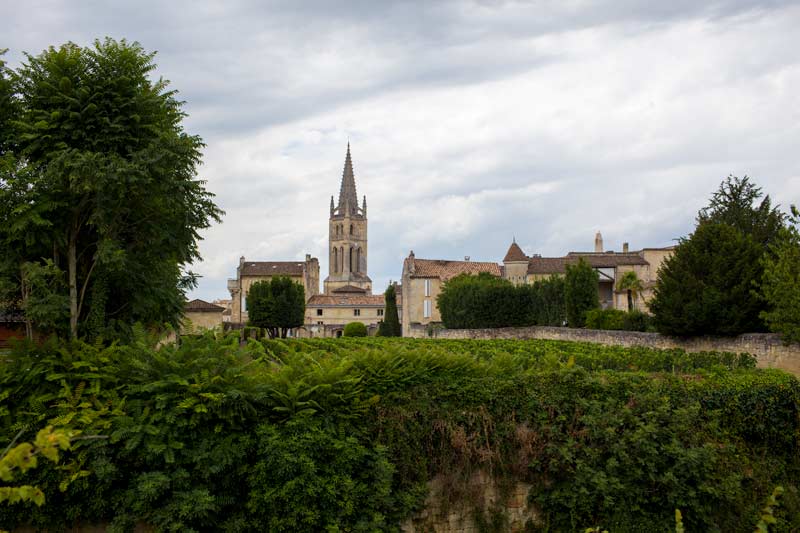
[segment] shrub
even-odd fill
[[[10,530],[25,525],[41,530],[62,530],[76,524],[111,522],[116,531],[144,522],[160,531],[393,531],[425,502],[427,481],[439,476],[452,498],[472,498],[464,483],[477,470],[489,471],[504,487],[520,481],[530,484],[544,522],[551,531],[576,531],[600,524],[612,531],[668,531],[675,508],[682,510],[687,531],[753,531],[763,501],[776,484],[787,488],[775,516],[779,532],[800,529],[800,444],[800,381],[781,371],[754,369],[755,358],[743,354],[703,353],[550,341],[396,339],[265,339],[240,346],[236,336],[218,337],[209,333],[158,349],[140,334],[131,345],[96,346],[78,343],[17,346],[0,367],[0,450],[22,429],[24,441],[54,420],[67,421],[84,435],[108,435],[108,439],[77,441],[67,456],[90,475],[75,478],[62,493],[58,485],[73,474],[43,462],[15,482],[40,487],[48,499],[42,508],[26,504],[0,507],[0,522]]]
[[[343,337],[365,337],[368,335],[368,331],[366,325],[360,322],[351,322],[346,325],[343,331]]]
[[[634,310],[625,314],[623,322],[623,330],[644,332],[651,329],[652,320],[651,316],[641,311]]]
[[[612,330],[621,330],[625,329],[625,324],[626,314],[624,311],[612,309],[593,309],[586,312],[586,327],[591,329]]]

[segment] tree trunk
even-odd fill
[[[22,297],[22,309],[24,314],[26,337],[29,341],[33,339],[33,335],[32,324],[27,311],[27,307],[29,298],[29,291],[25,273],[23,268],[20,266],[21,291]]]
[[[628,308],[628,312],[631,312],[633,309],[633,307],[632,290],[628,289],[627,292]]]
[[[77,278],[77,230],[70,231],[68,247],[68,259],[69,296],[70,312],[70,337],[76,340],[78,331],[78,301]]]

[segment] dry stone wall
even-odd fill
[[[533,327],[460,330],[435,329],[429,330],[421,328],[411,336],[427,337],[429,332],[432,337],[446,339],[538,339],[588,342],[620,346],[641,346],[660,349],[680,348],[688,352],[717,351],[740,353],[749,353],[756,357],[758,368],[778,368],[800,376],[800,344],[784,344],[779,335],[762,333],[746,334],[735,337],[717,337],[709,336],[686,338],[664,336],[657,333],[579,329],[556,327],[535,326]]]

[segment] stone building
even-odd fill
[[[627,310],[627,291],[618,290],[620,278],[627,272],[633,271],[642,283],[643,290],[634,302],[634,307],[647,312],[647,303],[652,297],[659,270],[663,261],[673,253],[675,247],[657,248],[646,248],[636,251],[630,251],[628,243],[624,243],[622,251],[603,250],[603,241],[601,233],[597,231],[594,252],[570,252],[564,257],[543,257],[539,255],[527,256],[515,242],[511,244],[504,260],[504,273],[506,278],[516,284],[530,284],[554,275],[561,276],[565,275],[567,265],[576,264],[582,258],[598,273],[599,281],[598,289],[601,307],[614,309]]]
[[[416,258],[412,250],[408,257],[404,260],[402,274],[402,283],[398,294],[402,294],[402,311],[400,315],[403,332],[403,336],[411,336],[413,328],[441,322],[441,317],[436,303],[436,299],[444,283],[450,279],[460,274],[477,274],[486,272],[499,277],[502,273],[499,264],[491,262],[481,262],[471,261],[467,258],[463,261],[422,259]]]
[[[307,302],[314,295],[319,293],[319,260],[307,254],[304,261],[247,261],[244,256],[240,257],[236,278],[228,280],[228,288],[231,298],[231,317],[230,322],[234,324],[246,324],[248,320],[246,305],[246,298],[252,284],[258,281],[270,280],[273,276],[286,276],[303,286]]]
[[[304,287],[306,298],[305,325],[293,334],[301,336],[340,336],[346,324],[357,321],[365,324],[370,332],[376,331],[384,311],[384,295],[372,295],[372,281],[368,274],[368,229],[366,195],[359,206],[350,147],[348,142],[338,200],[331,196],[328,225],[329,233],[328,253],[329,257],[328,276],[323,280],[324,292],[320,294],[320,269],[318,259],[307,255],[305,261],[248,261],[241,257],[236,278],[228,280],[228,288],[231,295],[230,320],[231,324],[246,324],[248,319],[246,307],[246,296],[253,282],[270,279],[275,275],[288,276]],[[398,312],[402,300],[398,295]]]
[[[182,322],[181,334],[198,334],[205,330],[217,328],[221,326],[223,322],[223,313],[226,308],[199,299],[195,299],[186,303],[184,309],[184,318]]]
[[[627,310],[627,292],[618,290],[619,279],[628,271],[635,271],[644,288],[635,303],[637,309],[646,311],[648,302],[652,296],[659,269],[664,260],[673,253],[674,247],[658,248],[646,248],[636,251],[629,251],[628,243],[624,243],[622,252],[603,250],[603,236],[598,232],[595,237],[595,252],[569,252],[566,256],[556,257],[528,256],[513,239],[501,264],[490,262],[460,261],[417,259],[412,251],[404,261],[402,283],[403,304],[402,322],[404,336],[419,336],[424,327],[442,321],[436,302],[441,287],[448,279],[463,273],[476,274],[484,272],[507,279],[514,284],[530,284],[554,276],[565,276],[567,265],[576,264],[582,257],[599,275],[598,290],[602,307]]]

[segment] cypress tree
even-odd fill
[[[584,327],[586,319],[586,314],[589,310],[599,308],[599,297],[598,286],[599,280],[597,272],[581,257],[576,265],[567,265],[564,289],[565,293],[565,309],[569,327]]]
[[[402,331],[399,319],[396,298],[396,289],[395,284],[390,284],[384,294],[385,298],[384,319],[379,325],[379,336],[390,337],[398,337],[402,335]]]

